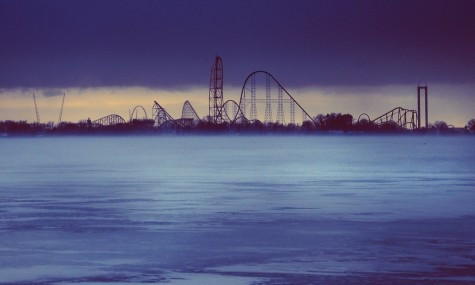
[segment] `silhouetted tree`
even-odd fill
[[[363,118],[354,124],[354,129],[358,131],[376,131],[378,128],[378,126],[372,122],[365,118]]]
[[[257,120],[256,120],[252,122],[251,123],[251,129],[257,131],[262,131],[264,129],[264,125],[261,121]]]
[[[305,120],[302,124],[301,129],[303,131],[311,131],[315,129],[315,126],[313,122],[309,120]]]
[[[317,116],[317,123],[321,125],[321,120],[323,120],[323,129],[326,130],[340,130],[347,131],[352,129],[353,119],[352,115],[348,114],[334,113],[330,113],[332,114],[327,114],[324,118]]]
[[[467,125],[467,129],[471,131],[475,131],[475,119],[472,119],[468,121]]]
[[[448,130],[448,126],[446,122],[442,121],[436,121],[435,123],[434,121],[433,127],[438,130],[441,131],[443,131]]]
[[[321,114],[319,114],[313,118],[316,123],[316,126],[315,124],[316,129],[320,130],[324,130],[325,128],[325,115]]]
[[[38,132],[41,126],[35,123],[34,125],[32,124],[28,124],[27,121],[16,121],[6,120],[8,121],[4,121],[0,122],[0,130],[2,130],[5,134],[18,135],[32,135]]]
[[[392,121],[387,121],[380,125],[380,130],[384,132],[392,132],[399,131],[400,129],[399,125],[396,122]]]

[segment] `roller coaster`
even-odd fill
[[[242,87],[239,103],[233,100],[228,100],[223,103],[223,68],[222,59],[217,55],[215,61],[211,69],[209,92],[209,113],[208,120],[215,124],[219,124],[226,123],[231,125],[238,124],[244,124],[257,122],[261,123],[296,124],[295,113],[296,108],[302,112],[302,122],[308,120],[316,123],[310,115],[276,79],[272,74],[266,71],[254,71],[247,76]],[[154,126],[160,128],[167,128],[186,127],[201,121],[197,113],[194,109],[189,101],[185,102],[182,109],[182,115],[180,119],[174,119],[159,103],[154,101],[152,116],[154,121]],[[272,91],[277,92],[277,98],[272,98]],[[265,85],[260,81],[265,79]],[[276,110],[276,115],[273,114],[273,110]],[[265,111],[264,115],[262,112],[263,108]]]
[[[91,122],[93,127],[105,126],[109,126],[121,124],[126,124],[126,122],[120,115],[114,114],[112,114],[101,118]]]
[[[295,111],[296,107],[302,111],[302,121],[309,120],[315,122],[311,116],[304,109],[276,79],[273,75],[266,71],[261,70],[250,73],[246,78],[242,87],[239,103],[233,100],[228,100],[223,103],[223,70],[222,59],[217,55],[214,64],[211,69],[209,93],[209,116],[211,121],[215,123],[227,122],[231,124],[256,122],[285,124],[287,120],[291,124],[296,124],[295,115]],[[277,91],[277,98],[272,98],[272,91]],[[273,110],[277,110],[274,121]],[[261,109],[265,110],[263,115]]]
[[[408,129],[413,130],[417,129],[417,111],[413,110],[409,110],[401,107],[397,107],[371,121],[374,124],[380,127],[384,127],[386,125],[391,124],[395,124],[398,128],[403,129]]]
[[[184,119],[189,119],[195,121],[199,121],[200,119],[197,113],[193,107],[192,107],[191,103],[187,100],[183,105],[182,110],[182,114],[181,118]]]
[[[266,71],[255,71],[248,75],[243,84],[239,103],[233,100],[228,100],[221,104],[223,97],[222,90],[218,90],[221,85],[212,80],[210,84],[210,111],[209,120],[214,123],[242,124],[258,122],[261,123],[273,123],[284,124],[288,121],[291,125],[296,123],[295,117],[296,109],[302,111],[302,122],[306,120],[316,123],[311,116],[274,77],[273,75]],[[180,127],[186,127],[201,120],[189,101],[185,102],[182,109],[182,115],[180,119],[175,119],[155,100],[153,108],[153,114],[154,126],[159,128]],[[265,92],[261,92],[258,79],[265,79]],[[272,90],[277,91],[277,98],[272,98]],[[212,69],[212,79],[216,77],[216,71]],[[258,111],[265,109],[265,115]],[[220,58],[215,65],[220,66]],[[275,117],[272,110],[277,110]]]
[[[140,105],[139,105],[135,107],[134,107],[133,111],[130,114],[130,121],[137,120],[139,120],[139,116],[140,109],[143,113],[143,117],[141,118],[140,119],[145,120],[149,119],[146,111],[144,107]]]
[[[221,57],[217,56],[211,70],[209,92],[209,115],[205,120],[210,123],[217,124],[237,125],[257,123],[261,124],[296,125],[308,121],[317,126],[316,121],[271,73],[263,70],[254,71],[246,77],[242,86],[239,101],[229,100],[224,102],[223,83],[223,66]],[[418,86],[418,111],[397,107],[372,120],[365,114],[360,115],[358,122],[365,115],[370,124],[383,128],[388,125],[397,126],[397,128],[411,130],[420,129],[420,95],[423,90],[425,94],[425,109],[426,129],[428,123],[427,86]],[[203,122],[189,101],[183,103],[181,118],[175,119],[155,100],[152,109],[152,119],[154,127],[160,129],[174,129],[191,127]],[[112,114],[92,122],[93,126],[108,126],[126,123],[122,116]],[[130,114],[130,121],[137,120],[139,111],[144,112],[143,121],[148,119],[147,113],[144,107],[136,106]],[[302,121],[296,120],[296,110],[302,113]]]
[[[385,113],[371,121],[369,117],[366,113],[361,114],[358,119],[358,123],[360,121],[361,117],[366,116],[369,123],[381,128],[393,126],[397,127],[398,129],[411,130],[416,130],[421,129],[421,117],[420,119],[421,111],[421,102],[420,98],[422,93],[423,93],[425,101],[424,100],[425,110],[425,128],[428,129],[428,88],[425,84],[424,86],[418,85],[417,90],[417,106],[418,110],[414,110],[406,109],[402,107],[397,107]]]
[[[152,115],[154,122],[154,126],[160,128],[171,127],[175,127],[177,126],[177,122],[160,104],[156,101],[154,101],[154,104],[152,110]]]
[[[291,125],[296,123],[295,115],[296,106],[302,113],[302,123],[307,120],[316,123],[312,117],[277,80],[270,72],[260,70],[250,73],[246,78],[242,87],[239,104],[234,108],[235,112],[232,117],[232,122],[236,122],[241,120],[254,121],[258,121],[266,123],[275,123],[284,124],[288,121]],[[272,97],[272,90],[277,91],[277,98]],[[273,110],[276,110],[276,115],[274,116]],[[264,113],[258,111],[265,109]],[[265,84],[261,83],[265,80]]]
[[[197,113],[189,101],[187,99],[183,105],[182,109],[182,113],[179,124],[185,127],[191,127],[199,123],[200,119]]]

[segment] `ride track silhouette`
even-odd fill
[[[428,89],[426,85],[417,87],[418,105],[417,111],[401,107],[397,107],[372,120],[366,113],[361,114],[355,123],[351,114],[334,113],[312,117],[303,107],[271,73],[263,70],[251,72],[244,81],[241,91],[239,103],[233,100],[224,101],[223,80],[224,69],[221,57],[216,56],[215,61],[211,68],[209,92],[209,114],[201,119],[189,101],[184,102],[180,119],[174,119],[167,110],[156,101],[152,104],[152,118],[148,118],[147,112],[143,106],[137,106],[130,112],[128,122],[121,116],[117,114],[111,114],[95,120],[88,119],[75,123],[61,121],[65,95],[64,93],[58,124],[40,124],[36,98],[33,94],[37,122],[29,124],[25,121],[6,121],[0,122],[0,132],[1,136],[16,135],[75,134],[130,134],[142,133],[146,134],[169,133],[266,133],[272,132],[281,133],[297,133],[358,132],[377,133],[381,132],[414,133],[433,131],[449,133],[467,133],[475,131],[475,124],[470,124],[471,119],[463,130],[453,128],[443,121],[436,121],[433,125],[429,125],[428,118]],[[425,102],[425,127],[421,128],[421,108],[420,100],[421,92],[423,92]],[[296,123],[296,108],[303,114],[301,123]],[[272,90],[277,91],[277,99],[272,97]],[[144,114],[142,118],[138,118],[140,110]],[[259,110],[265,109],[264,115]],[[277,110],[275,117],[272,110]]]

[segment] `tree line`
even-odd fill
[[[53,123],[42,124],[32,123],[25,121],[0,121],[0,136],[17,135],[17,136],[26,135],[38,135],[42,134],[49,135],[100,134],[145,134],[168,133],[269,133],[300,133],[355,132],[374,133],[403,132],[407,130],[401,128],[396,122],[390,121],[381,124],[377,124],[365,118],[360,119],[356,121],[351,114],[331,113],[326,115],[320,114],[314,117],[313,120],[307,120],[300,124],[285,124],[274,122],[246,121],[242,123],[236,123],[232,124],[227,122],[217,124],[208,118],[198,121],[172,122],[168,122],[160,127],[156,127],[153,120],[132,120],[131,122],[107,126],[93,125],[90,120],[82,120],[77,123],[67,122],[62,122],[56,125]],[[442,121],[437,121],[429,125],[429,130],[424,131],[454,132],[455,128]],[[475,119],[471,119],[467,123],[463,130],[458,129],[457,132],[475,133]]]

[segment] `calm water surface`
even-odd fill
[[[0,138],[0,284],[128,284],[151,283],[184,284],[474,284],[475,277],[475,137],[401,136],[368,137],[364,136],[164,136],[152,137]]]

